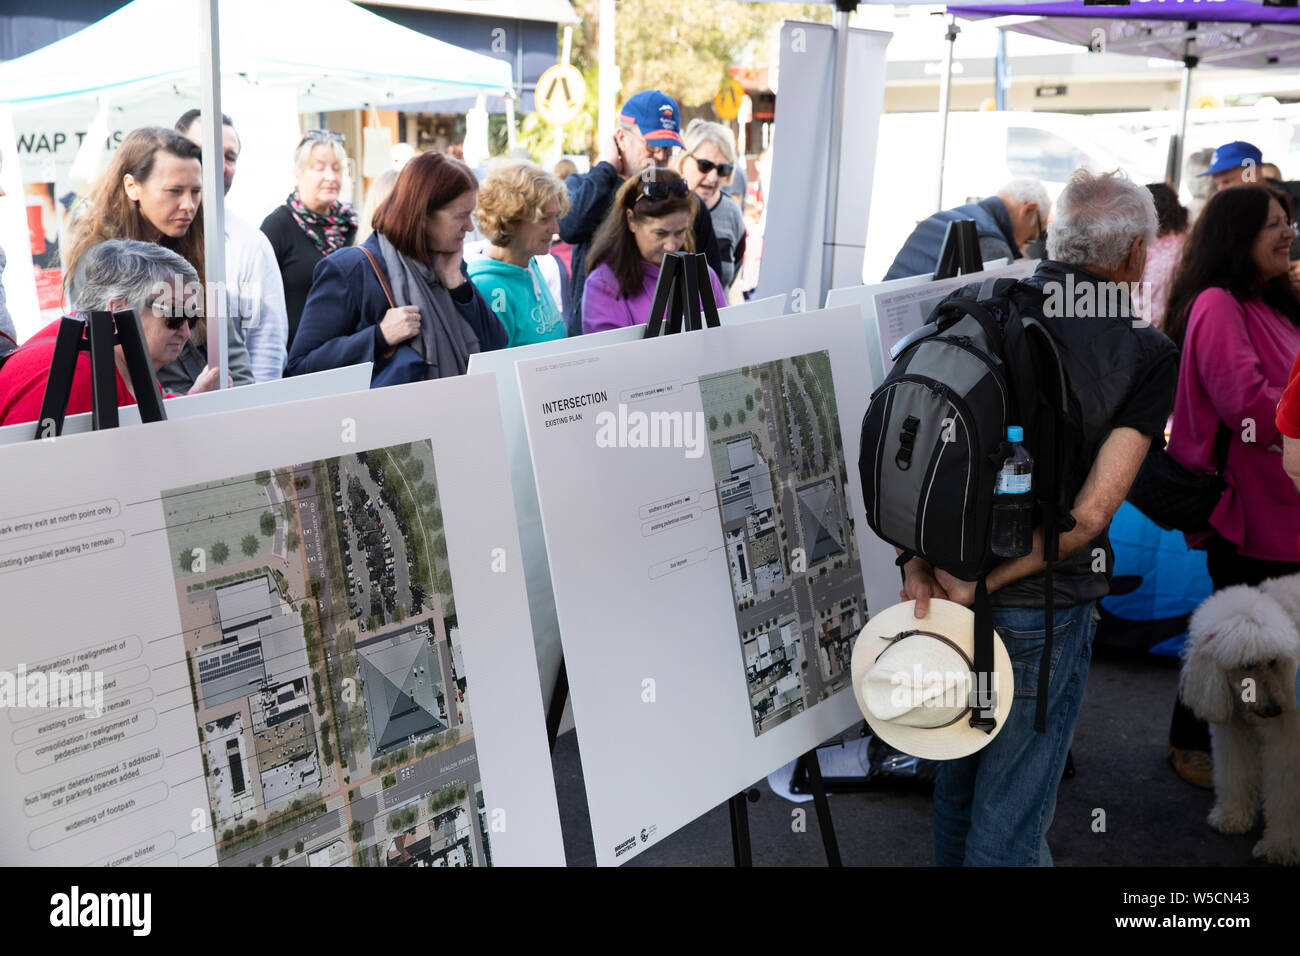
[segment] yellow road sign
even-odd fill
[[[581,74],[577,68],[568,64],[557,64],[544,72],[537,82],[535,93],[536,108],[542,119],[549,124],[563,127],[577,117],[585,100],[586,86]]]
[[[719,93],[714,96],[713,104],[717,115],[724,120],[730,120],[737,117],[744,94],[744,89],[735,79],[727,79]]]

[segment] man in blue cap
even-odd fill
[[[582,298],[587,275],[585,263],[592,238],[612,206],[615,194],[624,180],[650,166],[669,167],[673,149],[684,145],[680,135],[680,111],[675,100],[658,90],[644,90],[633,95],[621,106],[614,135],[605,140],[596,162],[587,174],[572,174],[564,180],[570,204],[570,212],[558,221],[561,240],[573,245],[569,309],[566,315],[567,335],[582,335]],[[721,272],[721,257],[709,214],[702,203],[693,223],[696,251],[704,253],[715,272]]]
[[[1262,162],[1262,153],[1255,145],[1241,141],[1234,141],[1221,146],[1214,152],[1209,169],[1199,176],[1210,176],[1216,191],[1242,184],[1259,184],[1263,182],[1260,166]]]

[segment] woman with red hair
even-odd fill
[[[372,387],[464,374],[470,354],[505,347],[507,338],[505,329],[469,281],[461,250],[465,234],[473,230],[471,215],[477,200],[478,180],[465,164],[433,151],[413,158],[401,171],[390,195],[374,210],[372,234],[361,246],[341,249],[318,262],[288,359],[287,376],[373,361]]]

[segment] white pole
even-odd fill
[[[218,367],[218,388],[226,388],[228,376],[228,308],[225,293],[225,236],[224,225],[223,128],[220,98],[220,69],[218,0],[196,0],[199,6],[202,149],[202,202],[204,215],[205,305],[208,365]]]
[[[598,141],[602,142],[613,133],[616,118],[615,99],[620,86],[616,61],[615,38],[615,0],[600,0],[599,9],[598,40],[599,51],[598,70]]]
[[[563,31],[561,63],[567,66],[570,61],[572,34],[572,26],[565,26]]]
[[[822,249],[821,282],[812,299],[814,303],[823,303],[833,280],[833,270],[836,241],[838,192],[848,52],[849,28],[849,12],[837,9],[833,16],[835,52],[828,150],[827,185]]]
[[[952,70],[954,56],[955,40],[960,31],[955,22],[955,17],[950,16],[945,37],[947,44],[944,60],[943,74],[941,80],[939,109],[941,126],[939,148],[939,163],[937,187],[934,207],[936,211],[943,209],[943,186],[947,132]]]
[[[1169,176],[1170,184],[1175,191],[1179,190],[1185,151],[1187,118],[1189,108],[1192,71],[1197,63],[1197,59],[1192,53],[1194,41],[1190,36],[1185,42],[1183,62],[1184,66],[1181,77],[1180,92],[1180,112],[1177,138],[1171,149]],[[1190,30],[1192,25],[1188,24]]]

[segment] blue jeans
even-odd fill
[[[1083,697],[1095,627],[1092,602],[1055,610],[1046,732],[1039,735],[1033,729],[1039,668],[1045,635],[1043,609],[993,608],[993,620],[1011,658],[1015,684],[1014,701],[1003,728],[985,748],[966,758],[945,762],[937,778],[934,797],[935,863],[942,866],[1050,866],[1052,861],[1045,837],[1052,822],[1059,785]]]

